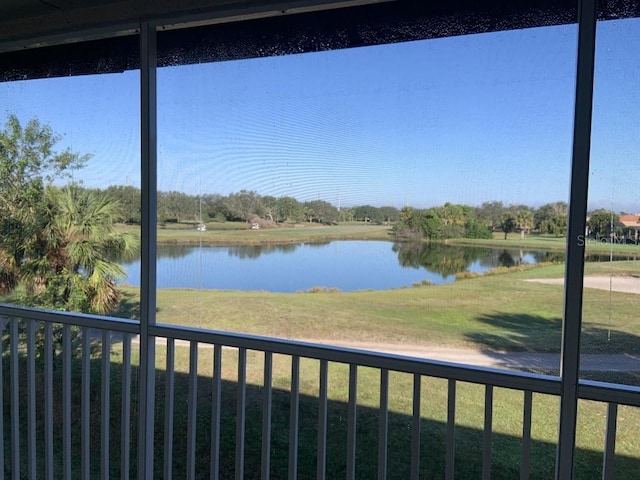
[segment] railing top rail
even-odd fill
[[[125,333],[138,334],[140,329],[138,321],[73,312],[53,311],[18,306],[0,303],[0,316],[29,319],[46,322],[66,324],[83,327],[93,328]]]
[[[640,388],[633,386],[603,382],[580,380],[578,387],[578,398],[586,400],[590,400],[640,407]]]
[[[292,355],[347,364],[355,364],[367,367],[380,368],[409,373],[417,373],[422,375],[520,390],[526,390],[546,394],[558,395],[560,391],[560,378],[551,376],[510,371],[417,358],[393,354],[376,352],[298,341],[219,331],[209,330],[162,324],[158,324],[150,329],[150,333],[156,336],[188,341],[193,341],[288,355]]]

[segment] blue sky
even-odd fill
[[[490,200],[533,205],[568,199],[573,116],[577,26],[568,25],[291,56],[172,67],[159,70],[159,189],[227,194],[244,188],[276,196],[290,195],[302,200],[321,198],[343,206],[363,204],[428,207],[448,201],[476,205]],[[75,175],[87,185],[139,184],[139,73],[127,72],[121,74],[50,79],[0,84],[0,116],[15,112],[23,121],[35,116],[65,136],[60,144],[94,156],[87,167]],[[590,206],[640,212],[640,200],[637,196],[640,108],[637,89],[640,65],[631,63],[640,56],[639,21],[626,20],[599,24],[590,197]]]

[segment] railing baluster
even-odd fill
[[[290,403],[290,420],[289,443],[289,460],[288,479],[295,480],[297,476],[298,438],[299,408],[299,386],[300,364],[300,360],[299,356],[293,356],[291,366],[291,380]]]
[[[602,476],[603,480],[609,480],[614,478],[616,436],[617,430],[617,418],[618,404],[614,403],[608,403],[607,414],[607,421],[605,443],[605,448],[603,462],[603,472]]]
[[[45,478],[48,480],[53,480],[54,476],[53,468],[54,464],[53,431],[53,360],[55,353],[53,346],[52,324],[49,322],[44,322],[44,397],[45,461]]]
[[[81,478],[85,479],[90,477],[90,447],[91,443],[90,434],[90,329],[87,327],[82,327],[81,376],[81,447]]]
[[[104,480],[110,480],[110,467],[109,463],[110,457],[110,372],[111,331],[103,330],[102,335],[102,348],[101,363],[102,369],[101,390],[102,394],[101,403],[101,453],[100,457],[101,467],[101,475]]]
[[[378,470],[377,475],[379,480],[383,480],[386,479],[387,467],[387,455],[388,433],[388,401],[389,379],[389,371],[386,369],[380,369],[380,394],[379,417],[378,453]]]
[[[532,405],[532,391],[524,391],[523,427],[521,460],[521,480],[527,480],[530,475],[530,460],[531,438]]]
[[[197,408],[197,381],[198,359],[198,342],[192,341],[190,345],[189,383],[188,398],[187,450],[187,479],[191,480],[195,479],[196,434]]]
[[[245,438],[246,387],[246,359],[247,355],[246,348],[240,348],[238,351],[238,368],[237,391],[237,404],[236,427],[236,448],[235,471],[235,476],[236,480],[243,480],[244,476],[244,460]]]
[[[10,337],[11,377],[11,418],[12,460],[11,464],[12,478],[15,480],[20,480],[20,448],[19,409],[19,367],[18,344],[19,339],[18,322],[17,318],[11,318]]]
[[[121,480],[129,480],[130,460],[130,429],[131,407],[131,336],[127,333],[122,334],[123,350],[122,373],[121,402]]]
[[[272,384],[273,362],[273,354],[270,352],[265,352],[264,357],[264,370],[263,393],[262,426],[262,447],[261,470],[261,476],[262,480],[267,480],[270,478],[271,438],[272,401]]]
[[[411,480],[418,480],[420,473],[420,458],[421,414],[421,375],[417,374],[414,374],[413,379],[413,395],[412,418],[411,460]]]
[[[3,342],[4,332],[6,325],[6,319],[4,316],[0,316],[0,471],[4,476],[5,468],[5,447],[4,442],[5,438],[4,425],[4,369],[3,360],[5,352]]]
[[[326,457],[327,435],[327,414],[328,392],[328,360],[321,360],[319,370],[319,404],[318,427],[317,452],[317,467],[316,478],[319,480],[325,480],[326,476]]]
[[[221,358],[222,347],[219,343],[214,346],[213,361],[212,396],[211,429],[211,469],[210,476],[211,480],[218,480],[219,476],[220,439],[221,398]]]
[[[26,321],[27,323],[27,371],[28,393],[27,397],[28,413],[28,434],[27,438],[28,442],[28,474],[29,478],[33,479],[37,478],[36,465],[37,452],[36,451],[36,398],[35,375],[35,360],[36,356],[35,345],[35,335],[36,321],[30,319]]]
[[[485,390],[485,401],[484,422],[483,445],[483,471],[482,476],[483,480],[490,480],[491,476],[492,455],[493,421],[493,385],[486,385]]]
[[[350,364],[349,369],[349,398],[348,402],[347,431],[347,446],[346,469],[346,476],[347,480],[355,480],[356,454],[356,436],[357,414],[357,364]]]
[[[72,458],[71,454],[72,450],[71,435],[71,361],[72,357],[71,336],[71,328],[67,323],[63,327],[63,344],[62,348],[63,364],[63,373],[62,386],[63,390],[62,397],[62,404],[63,458],[63,475],[65,480],[71,480],[72,474]]]
[[[448,379],[448,400],[446,436],[446,459],[445,476],[446,480],[454,480],[455,470],[455,421],[456,399],[456,381],[452,379]]]
[[[164,480],[171,480],[173,471],[173,449],[174,409],[174,399],[175,377],[174,365],[175,359],[175,340],[169,337],[166,341],[166,360],[165,383],[164,428]]]

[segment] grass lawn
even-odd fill
[[[249,224],[242,222],[233,222],[217,223],[213,222],[207,224],[207,230],[203,232],[197,231],[194,225],[174,224],[168,224],[157,229],[158,243],[162,244],[209,245],[244,245],[274,243],[289,243],[322,242],[334,240],[392,240],[389,226],[358,223],[335,225],[323,225],[307,223],[293,224],[287,224],[278,228],[253,230],[249,228]],[[139,233],[139,226],[125,225],[117,225],[117,231],[124,231]]]
[[[165,289],[158,290],[157,322],[305,340],[323,341],[350,340],[365,342],[403,343],[518,351],[559,352],[563,303],[563,286],[523,281],[527,279],[562,277],[565,266],[558,264],[456,281],[449,284],[382,291],[273,293],[257,291],[229,291]],[[640,326],[635,315],[638,297],[633,294],[584,289],[583,353],[616,353],[640,351]],[[637,262],[587,263],[586,274],[638,274]],[[127,317],[137,305],[137,289],[126,288],[126,301],[118,315]]]
[[[567,241],[566,237],[559,237],[550,235],[536,234],[530,234],[521,239],[520,233],[509,233],[505,241],[504,233],[498,232],[494,232],[492,239],[452,239],[445,241],[447,243],[461,245],[475,245],[492,246],[506,248],[523,248],[537,250],[566,250],[567,245]],[[613,243],[613,255],[627,255],[640,258],[640,244],[629,244]],[[584,239],[587,253],[598,253],[607,254],[611,252],[612,245],[608,243],[599,242],[593,239]]]

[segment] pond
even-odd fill
[[[318,287],[350,291],[371,289],[378,290],[405,287],[425,281],[437,284],[454,281],[456,273],[467,271],[481,273],[500,266],[512,266],[525,263],[564,262],[564,252],[537,251],[430,244],[393,243],[382,241],[333,241],[326,243],[219,247],[221,246],[202,246],[162,245],[158,246],[157,283],[159,288],[186,288],[232,290],[262,290],[276,292],[306,291]],[[139,285],[140,261],[124,264],[128,274],[127,285]],[[609,260],[609,255],[591,257],[590,260]]]

